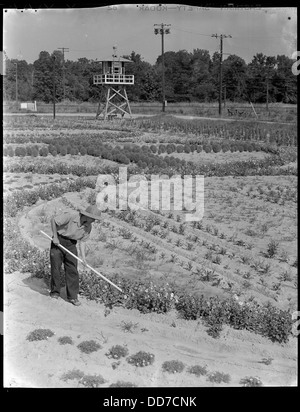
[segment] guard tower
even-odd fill
[[[131,111],[126,91],[126,86],[134,84],[134,75],[125,75],[125,64],[132,61],[121,57],[117,57],[116,52],[116,47],[113,47],[114,52],[111,58],[102,60],[102,74],[94,75],[93,80],[94,85],[102,85],[102,97],[100,100],[97,111],[96,118],[98,118],[102,113],[104,120],[111,119],[120,113],[122,117],[127,113],[131,116]]]

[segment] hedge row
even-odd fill
[[[123,147],[119,146],[113,147],[108,145],[104,145],[98,142],[90,145],[74,145],[69,144],[61,145],[60,144],[45,146],[40,148],[36,145],[18,146],[14,148],[9,145],[4,147],[3,154],[10,157],[16,156],[20,157],[31,156],[35,157],[40,156],[46,156],[50,153],[53,157],[59,155],[64,156],[68,154],[75,155],[83,155],[100,156],[106,159],[116,161],[125,164],[129,164],[131,156],[130,155],[132,151],[154,155],[152,154],[191,153],[199,153],[204,152],[208,153],[229,152],[244,152],[263,151],[267,153],[278,153],[278,149],[271,145],[264,145],[253,142],[247,142],[230,141],[222,143],[218,142],[213,142],[201,144],[174,144],[174,143],[154,145],[145,145],[141,146],[133,144],[125,144]]]

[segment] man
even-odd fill
[[[60,244],[78,257],[76,245],[79,240],[80,251],[82,260],[86,265],[85,248],[85,241],[89,238],[92,227],[92,223],[96,220],[100,220],[101,212],[97,207],[90,205],[86,210],[78,212],[66,212],[52,218],[51,225],[53,236],[50,252],[51,274],[51,280],[50,284],[51,290],[49,295],[53,298],[58,299],[60,295],[60,271],[62,263],[64,264],[66,283],[66,288],[67,298],[69,302],[76,306],[81,304],[78,299],[79,287],[79,276],[77,268],[78,260],[59,246]]]

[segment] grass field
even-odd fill
[[[226,102],[222,107],[222,117],[231,119],[264,120],[268,121],[295,122],[297,119],[297,106],[279,103],[269,104],[267,109],[265,104],[255,104],[252,106],[247,102]],[[209,117],[219,117],[219,107],[218,103],[200,103],[196,102],[186,103],[168,103],[165,109],[165,114],[172,114]],[[81,103],[73,102],[67,102],[63,103],[56,103],[56,113],[86,113],[97,114],[98,103],[91,103],[85,102]],[[130,102],[131,110],[133,114],[148,115],[154,115],[162,112],[162,104],[159,102]],[[49,103],[37,102],[37,109],[39,113],[53,113],[53,104]],[[4,111],[11,112],[16,112],[15,102],[7,103],[4,106]]]

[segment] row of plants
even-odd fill
[[[285,146],[292,145],[297,145],[297,128],[296,124],[289,125],[283,124],[274,124],[251,122],[236,121],[232,122],[222,121],[214,121],[195,119],[182,119],[168,115],[166,116],[155,116],[151,117],[134,119],[131,123],[136,127],[142,130],[149,131],[169,131],[177,133],[189,133],[199,136],[214,137],[237,140],[251,140],[263,141]]]
[[[94,139],[98,141],[133,141],[137,136],[141,135],[141,131],[129,130],[118,130],[118,128],[114,128],[110,130],[98,129],[85,131],[83,139],[81,130],[66,131],[58,129],[56,130],[51,128],[50,132],[46,130],[41,131],[37,130],[20,131],[14,130],[15,131],[6,130],[3,139],[6,144],[18,144],[35,143],[56,144],[58,140],[69,140],[77,139],[76,142],[84,142],[90,139]],[[71,133],[72,137],[69,137]]]
[[[111,279],[116,284],[123,290],[125,294],[121,294],[92,273],[84,272],[81,277],[80,291],[82,295],[111,307],[119,305],[130,309],[134,308],[144,313],[151,312],[165,313],[174,308],[186,319],[203,319],[209,325],[209,332],[217,338],[223,324],[228,324],[236,328],[247,329],[263,335],[275,341],[286,343],[291,333],[291,317],[289,311],[283,311],[271,306],[260,306],[252,302],[244,306],[237,305],[235,301],[222,301],[217,298],[213,298],[208,301],[198,296],[186,296],[172,285],[166,284],[155,285],[151,282],[136,282],[123,278],[117,274]],[[50,270],[49,253],[40,251],[23,240],[20,234],[13,216],[26,205],[34,204],[38,197],[32,197],[25,193],[22,200],[16,196],[10,196],[9,202],[6,198],[4,210],[7,217],[5,221],[5,273],[17,270],[28,272],[49,282]],[[88,185],[87,179],[79,179],[66,185],[61,185],[60,191],[53,191],[53,188],[44,191],[40,190],[41,198],[49,200],[60,195],[65,191],[78,190]]]
[[[37,188],[29,190],[15,191],[4,196],[4,217],[15,217],[19,211],[23,209],[26,206],[31,206],[35,204],[38,200],[52,200],[63,195],[64,193],[77,191],[78,192],[86,188],[95,188],[96,178],[86,178],[82,177],[75,180],[70,180],[66,182],[62,183],[55,183],[47,185],[41,185]]]
[[[12,117],[5,116],[4,125],[5,130],[22,130],[34,131],[40,129],[47,133],[47,130],[81,130],[88,131],[106,129],[104,130],[125,131],[132,131],[131,121],[121,120],[118,124],[107,121],[92,121],[83,116],[81,118],[79,113],[74,119],[74,116],[64,116],[63,118],[57,117],[54,122],[52,116],[37,116],[32,114],[27,116],[20,116],[16,115]]]
[[[109,277],[111,281],[121,288],[124,293],[121,294],[92,272],[83,271],[80,278],[80,295],[103,304],[109,308],[116,306],[121,306],[128,309],[136,309],[143,313],[166,313],[175,308],[181,317],[188,320],[202,319],[208,328],[207,332],[215,338],[219,337],[224,324],[228,325],[236,329],[245,329],[265,336],[275,342],[284,343],[288,342],[292,332],[292,320],[290,312],[279,309],[270,304],[260,305],[252,300],[241,306],[235,299],[224,300],[214,297],[207,300],[204,296],[188,295],[184,294],[177,288],[169,284],[155,284],[150,281],[134,281],[123,278],[117,274]],[[33,277],[43,278],[49,285],[50,273],[50,264],[48,251],[43,252],[23,241],[14,224],[11,220],[7,225],[4,236],[9,233],[9,237],[5,242],[5,272],[9,273],[17,270],[31,273]],[[64,286],[64,277],[62,273],[61,281]],[[8,232],[8,228],[13,229]]]
[[[119,145],[113,147],[102,142],[99,138],[94,136],[89,138],[85,136],[83,140],[80,136],[70,138],[70,136],[62,138],[46,138],[42,135],[39,139],[35,139],[26,137],[23,142],[17,143],[28,143],[28,140],[35,140],[35,143],[42,143],[48,146],[39,147],[38,145],[14,146],[8,144],[4,145],[3,154],[10,157],[17,156],[23,157],[26,156],[47,156],[49,153],[55,156],[59,154],[64,155],[68,154],[75,155],[79,154],[83,155],[87,154],[106,157],[109,152],[117,151],[121,154],[124,149],[127,152],[140,150],[144,153],[156,154],[187,153],[199,153],[203,152],[210,153],[226,152],[261,151],[268,153],[277,153],[280,151],[272,144],[247,141],[206,139],[202,138],[196,140],[188,138],[184,144],[177,144],[173,143],[163,144],[164,143],[139,146],[133,143],[125,143],[123,147]]]
[[[245,280],[241,283],[243,287],[248,289],[252,284],[248,281],[257,274],[260,278],[260,282],[264,288],[262,294],[266,294],[266,287],[279,293],[282,282],[293,282],[297,288],[297,280],[291,272],[283,269],[278,282],[269,286],[266,281],[265,277],[270,274],[271,264],[264,260],[253,261],[249,254],[237,254],[223,246],[219,246],[215,242],[211,243],[205,239],[201,240],[203,238],[202,233],[196,235],[188,230],[189,226],[183,223],[175,225],[167,221],[169,220],[161,220],[159,216],[148,216],[145,218],[133,211],[122,211],[120,212],[108,211],[109,214],[116,217],[121,220],[152,234],[183,250],[196,252],[198,257],[202,255],[205,247],[207,251],[204,255],[204,259],[218,265],[222,263],[224,257],[228,263],[223,268],[228,270],[231,259],[237,261],[241,267],[248,268],[244,273],[238,268],[235,273]],[[203,266],[196,264],[194,259],[190,257],[188,262],[180,260],[179,255],[173,254],[168,258],[163,251],[159,257],[161,262],[169,262],[177,264],[187,270],[191,276],[203,282],[213,282],[211,286],[219,286],[222,279],[215,272],[215,270],[205,269]],[[192,226],[194,230],[197,229],[209,233],[237,246],[245,247],[247,250],[252,249],[253,244],[247,243],[241,239],[237,239],[236,236],[228,237],[223,233],[219,233],[217,228],[210,225],[204,226],[202,222],[193,222]],[[266,251],[260,251],[267,258],[278,258],[280,262],[288,262],[289,258],[287,252],[283,251],[279,253],[279,243],[271,239]],[[131,230],[122,228],[118,234],[125,239],[131,239],[132,242],[136,242],[136,238]],[[171,231],[186,238],[178,239],[173,243],[170,237],[166,238]],[[148,241],[144,246],[150,251],[157,252],[157,248]],[[222,282],[224,288],[232,288],[235,284],[231,282]],[[288,263],[293,267],[297,267],[297,261]],[[168,218],[172,220],[173,214],[169,213]],[[249,266],[256,271],[249,270]],[[90,197],[91,203],[93,203],[92,197]],[[109,230],[114,231],[113,226]],[[186,230],[190,233],[186,236]],[[177,219],[177,223],[182,220]],[[271,296],[267,291],[267,296]],[[180,218],[178,214],[176,218]],[[143,241],[139,243],[142,245]]]
[[[284,160],[281,155],[271,155],[263,159],[252,159],[245,161],[234,161],[222,163],[197,164],[166,155],[162,158],[154,155],[151,156],[140,152],[130,152],[123,151],[124,157],[130,157],[129,161],[137,164],[133,165],[129,162],[128,171],[132,174],[142,174],[150,178],[150,174],[164,174],[171,176],[175,174],[186,175],[218,176],[219,177],[227,176],[284,175],[297,175],[297,168],[292,165],[288,165],[282,168],[288,160],[285,156]],[[80,176],[96,175],[100,173],[118,173],[118,166],[93,166],[74,164],[68,165],[62,162],[48,163],[40,161],[34,161],[30,163],[25,161],[5,162],[4,167],[4,172],[29,173],[52,174],[56,173],[63,174],[72,174]],[[291,162],[295,158],[296,154],[294,153],[290,156]]]

